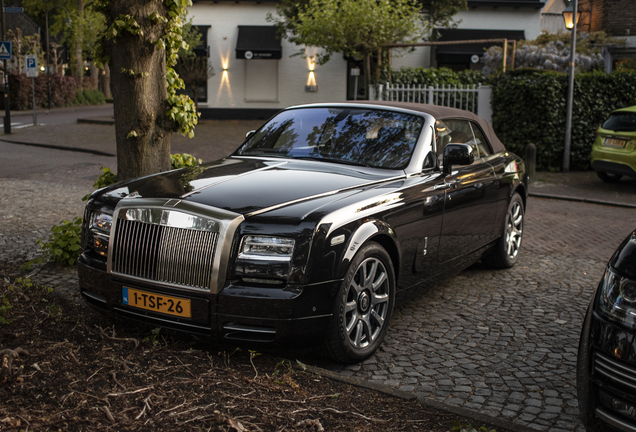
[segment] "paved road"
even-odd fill
[[[386,341],[377,354],[363,364],[351,366],[325,365],[341,374],[365,379],[410,392],[420,397],[511,421],[515,425],[551,432],[581,430],[577,417],[574,367],[582,317],[607,260],[620,242],[635,226],[636,210],[569,201],[529,198],[523,248],[518,266],[506,271],[492,271],[477,265],[436,286],[408,293],[399,299]],[[63,219],[71,219],[82,212],[81,196],[89,192],[100,164],[112,166],[112,158],[41,148],[1,143],[0,151],[11,157],[0,164],[0,261],[10,262],[23,261],[34,256],[36,240],[47,236],[51,226]],[[77,281],[73,271],[63,272],[46,269],[33,276],[63,295],[77,299]],[[221,156],[226,149],[214,146],[202,149]],[[52,129],[33,130],[41,139]],[[64,135],[50,138],[63,143]],[[232,125],[241,131],[250,125]]]

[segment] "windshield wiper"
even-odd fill
[[[292,157],[295,159],[310,160],[319,161],[323,161],[348,165],[366,167],[374,167],[371,165],[356,162],[339,159],[332,158],[318,157],[311,157],[305,156],[303,157]]]

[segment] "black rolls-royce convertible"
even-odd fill
[[[498,269],[515,265],[521,244],[528,181],[523,161],[503,147],[488,123],[470,112],[437,106],[388,102],[356,102],[297,106],[283,110],[256,131],[248,133],[245,142],[230,156],[210,163],[123,182],[94,192],[86,204],[79,269],[81,295],[90,305],[151,324],[210,336],[218,340],[284,345],[309,344],[321,347],[324,353],[340,362],[358,362],[370,356],[385,338],[397,292],[463,269],[479,260]]]

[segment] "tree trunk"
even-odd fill
[[[99,73],[99,69],[93,64],[95,63],[91,63],[89,67],[90,79],[90,89],[93,90],[98,88]]]
[[[102,75],[103,79],[103,92],[105,96],[106,100],[112,98],[111,92],[111,88],[110,79],[111,81],[110,72],[110,68],[108,63],[104,63],[104,74]]]
[[[81,89],[83,87],[83,83],[84,69],[82,55],[82,45],[83,39],[82,37],[83,29],[84,1],[82,0],[78,0],[78,10],[79,22],[78,31],[76,36],[75,47],[75,53],[76,67],[75,76],[79,78],[79,83]]]
[[[373,82],[371,74],[372,73],[371,68],[371,53],[369,52],[364,53],[365,83],[366,84],[364,90],[365,90],[366,100],[369,100],[370,96],[369,93],[369,87],[372,83]]]
[[[143,29],[144,36],[134,35],[125,30],[120,33],[113,44],[112,40],[107,46],[110,52],[110,65],[116,131],[117,153],[117,178],[121,180],[152,174],[170,169],[170,138],[175,125],[166,115],[167,110],[166,67],[165,51],[154,46],[152,42],[162,36],[163,24],[154,22],[148,19],[149,15],[156,11],[162,16],[166,16],[166,9],[162,2],[121,0],[112,0],[108,20],[116,19],[120,14],[131,14]]]

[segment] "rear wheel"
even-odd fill
[[[606,172],[596,171],[598,177],[603,181],[609,183],[614,183],[619,182],[623,175],[619,174],[607,173]]]
[[[491,253],[484,257],[482,260],[485,264],[492,268],[504,269],[513,267],[516,263],[518,259],[518,255],[522,241],[524,217],[524,208],[522,199],[518,193],[514,193],[510,201],[502,234]]]
[[[348,363],[360,362],[373,354],[381,344],[386,334],[393,307],[395,294],[395,278],[391,258],[379,244],[371,242],[363,246],[354,257],[346,274],[337,297],[333,315],[323,347],[326,355],[339,362]]]

